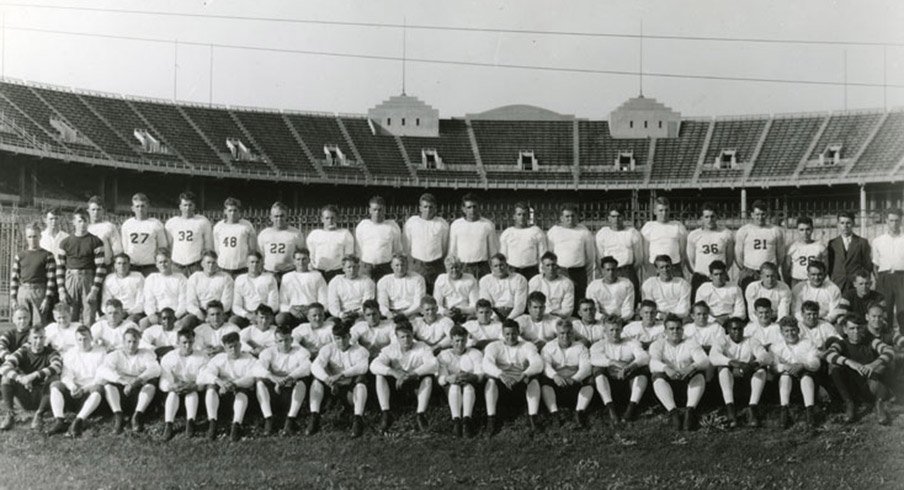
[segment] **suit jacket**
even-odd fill
[[[831,280],[844,292],[852,287],[852,275],[860,269],[871,271],[873,267],[870,244],[867,240],[853,233],[849,249],[845,251],[842,236],[838,236],[829,241],[828,250],[828,273]]]

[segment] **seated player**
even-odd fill
[[[299,325],[292,330],[292,336],[296,344],[302,346],[310,353],[313,359],[322,347],[332,342],[333,338],[331,329],[333,322],[329,321],[325,321],[325,309],[324,305],[315,302],[308,306],[307,317],[307,322]]]
[[[481,351],[491,342],[502,339],[502,323],[495,319],[494,311],[490,302],[484,299],[477,300],[476,313],[476,319],[467,321],[463,326],[469,333],[469,344]]]
[[[186,314],[187,300],[187,279],[182,273],[174,271],[172,262],[168,254],[164,249],[156,253],[155,258],[157,272],[152,273],[146,277],[143,289],[145,318],[141,319],[139,326],[144,329],[151,325],[159,323],[157,315],[163,308],[168,307],[174,310],[177,319],[181,319]]]
[[[420,302],[420,309],[421,315],[412,319],[412,324],[414,331],[416,340],[420,341],[426,344],[436,353],[445,348],[451,346],[451,339],[449,335],[450,330],[454,324],[453,320],[439,315],[437,301],[431,296],[423,296]]]
[[[22,306],[15,309],[12,314],[12,321],[14,328],[6,331],[0,337],[0,364],[14,352],[27,342],[30,334],[32,315],[26,307]]]
[[[856,314],[848,314],[843,337],[830,340],[826,360],[835,367],[830,371],[832,379],[845,404],[845,423],[851,423],[856,419],[856,402],[874,402],[878,423],[882,425],[890,424],[890,418],[885,406],[886,401],[891,397],[890,384],[892,371],[888,368],[894,357],[894,349],[879,338],[872,337],[869,333],[866,325]]]
[[[193,328],[205,322],[207,313],[203,306],[215,300],[219,301],[223,304],[224,312],[232,311],[232,303],[234,295],[234,281],[229,274],[220,270],[217,264],[217,253],[212,251],[205,251],[202,257],[201,264],[202,270],[193,273],[186,282],[185,303],[186,315],[179,320],[178,325],[180,329],[186,327]]]
[[[642,285],[643,299],[655,301],[658,307],[660,317],[671,313],[681,318],[687,317],[690,311],[690,299],[691,291],[690,284],[682,277],[677,277],[673,275],[672,259],[667,255],[660,255],[655,258],[654,264],[658,275],[648,278]]]
[[[137,329],[129,328],[123,335],[123,346],[107,354],[97,375],[106,382],[104,389],[107,402],[114,415],[114,434],[122,433],[124,424],[123,405],[133,408],[131,427],[134,432],[141,432],[144,428],[143,414],[152,402],[156,392],[157,381],[162,371],[155,355],[151,350],[139,348],[141,335]]]
[[[684,326],[684,333],[685,337],[693,337],[704,350],[708,354],[712,347],[723,339],[725,335],[725,331],[719,323],[710,320],[710,309],[708,305],[701,301],[699,301],[693,305],[692,314],[692,318],[693,322]],[[711,379],[711,376],[707,375],[707,380]]]
[[[846,305],[850,312],[865,318],[871,305],[875,305],[887,306],[884,296],[877,291],[871,289],[871,272],[861,269],[854,273],[852,280],[852,288],[844,292],[839,306]]]
[[[528,295],[528,308],[527,313],[518,317],[516,320],[520,328],[521,337],[525,340],[532,342],[540,349],[548,342],[556,337],[556,326],[560,321],[564,321],[561,317],[552,315],[546,314],[546,307],[547,301],[545,295],[539,291],[534,291]]]
[[[206,323],[199,326],[194,329],[195,335],[195,349],[203,352],[210,358],[220,353],[225,352],[225,346],[222,339],[226,335],[233,332],[239,335],[240,331],[239,328],[233,324],[225,323],[226,317],[225,310],[223,304],[217,300],[207,303],[207,308]]]
[[[697,302],[701,301],[707,304],[711,310],[710,314],[717,323],[722,324],[731,317],[746,319],[747,315],[744,302],[744,296],[739,287],[733,284],[729,283],[728,268],[725,263],[719,260],[715,260],[709,264],[710,281],[702,283],[697,290],[695,298]]]
[[[222,336],[224,352],[217,354],[207,363],[198,376],[198,383],[205,388],[205,405],[208,417],[208,430],[207,435],[210,440],[216,439],[218,417],[221,398],[231,401],[233,413],[230,437],[231,441],[238,441],[241,437],[241,427],[256,378],[264,377],[266,373],[257,359],[247,352],[243,352],[239,334],[235,332],[230,332]]]
[[[588,298],[583,298],[578,303],[578,318],[571,321],[575,336],[577,340],[583,343],[589,348],[590,346],[603,338],[605,329],[603,323],[598,318],[595,300]]]
[[[439,313],[453,319],[457,323],[462,323],[469,317],[474,316],[476,309],[476,303],[479,298],[479,291],[477,279],[470,274],[464,273],[461,261],[455,255],[448,255],[444,262],[446,273],[438,275],[433,290],[433,296],[436,300],[439,308]]]
[[[621,336],[626,339],[639,341],[645,350],[649,349],[649,346],[663,334],[664,328],[663,324],[658,322],[658,311],[656,302],[651,300],[644,300],[640,302],[639,315],[640,319],[629,323],[625,326]]]
[[[81,407],[67,432],[70,437],[77,437],[81,434],[86,420],[100,405],[103,400],[104,384],[98,376],[98,370],[103,365],[106,354],[106,350],[99,346],[94,345],[90,330],[84,326],[79,326],[75,334],[77,346],[67,351],[62,357],[63,365],[61,379],[50,384],[50,403],[55,421],[49,432],[52,435],[62,433],[67,430],[64,418],[67,401],[72,403],[81,402]]]
[[[265,304],[275,311],[280,308],[279,288],[275,277],[271,273],[263,271],[263,257],[258,251],[252,251],[246,256],[247,272],[240,274],[235,278],[232,308],[232,315],[228,321],[243,329],[251,324],[258,305]],[[286,280],[284,275],[283,284]]]
[[[465,435],[472,438],[476,433],[472,417],[476,398],[476,390],[483,377],[482,362],[483,357],[480,351],[472,347],[468,347],[469,336],[468,331],[461,326],[455,325],[450,330],[449,336],[451,340],[452,347],[442,351],[437,355],[438,373],[438,382],[445,390],[452,417],[453,427],[453,434],[458,437]]]
[[[42,416],[49,404],[49,387],[62,370],[62,361],[59,353],[47,344],[43,326],[37,325],[29,328],[27,342],[6,356],[0,368],[0,392],[6,413],[0,424],[0,430],[8,430],[12,428],[15,419],[14,402],[16,398],[25,410],[36,409],[31,426],[33,430],[40,431],[43,427]],[[31,314],[28,313],[26,321],[31,322]]]
[[[354,420],[352,426],[352,437],[357,438],[363,434],[364,424],[363,416],[368,395],[366,381],[366,376],[369,366],[369,355],[367,349],[352,342],[350,331],[353,319],[347,319],[332,325],[333,342],[324,346],[319,352],[311,367],[313,378],[309,400],[311,416],[305,434],[309,436],[317,433],[320,428],[320,413],[322,403],[327,396],[335,397],[339,401],[353,406]]]
[[[202,369],[206,366],[208,359],[205,353],[194,350],[195,334],[192,329],[181,329],[177,335],[177,346],[164,355],[160,362],[161,370],[159,387],[161,391],[167,394],[164,404],[164,428],[163,437],[164,441],[170,440],[174,435],[174,421],[180,405],[180,398],[184,399],[186,420],[185,437],[189,438],[194,435],[195,423],[199,406],[201,387],[198,383],[198,378]]]
[[[827,280],[826,265],[818,261],[812,261],[807,265],[808,280],[797,284],[792,290],[792,311],[800,313],[802,304],[808,301],[816,302],[819,307],[819,318],[831,321],[835,319],[832,315],[841,301],[841,290],[831,280]]]
[[[824,359],[828,341],[832,338],[841,338],[833,324],[823,320],[819,315],[820,309],[819,305],[813,301],[805,301],[801,307],[800,317],[798,317],[801,337],[809,339],[817,349],[820,359]]]
[[[370,371],[376,376],[376,392],[382,414],[380,429],[383,433],[387,432],[392,422],[390,403],[393,391],[399,394],[403,391],[415,391],[417,400],[416,420],[419,430],[426,431],[428,425],[426,414],[432,392],[433,380],[437,370],[437,362],[430,347],[423,343],[414,340],[414,333],[410,324],[402,322],[396,325],[395,332],[397,341],[383,348],[380,353],[370,364]]]
[[[363,314],[363,303],[368,300],[374,300],[376,296],[376,287],[374,282],[369,276],[360,274],[360,259],[354,255],[347,255],[342,260],[342,266],[343,274],[335,276],[328,284],[328,308],[330,315],[340,320],[357,319]]]
[[[635,413],[649,382],[648,375],[649,355],[643,348],[640,341],[624,338],[622,334],[623,329],[621,317],[611,314],[604,321],[605,338],[594,343],[590,349],[590,360],[593,371],[594,382],[608,415],[610,425],[615,426],[622,421],[632,421],[635,417]],[[623,393],[630,390],[629,400],[623,416],[619,416],[615,406],[615,393]]]
[[[275,345],[267,348],[260,353],[259,360],[262,368],[266,371],[266,375],[259,377],[256,383],[256,394],[264,419],[264,433],[270,436],[273,432],[273,409],[270,399],[276,398],[282,408],[288,407],[282,431],[283,436],[293,435],[297,429],[297,419],[307,392],[307,386],[311,373],[310,352],[303,347],[294,345],[291,330],[287,327],[279,327],[275,334]]]
[[[500,320],[517,318],[525,311],[528,292],[528,284],[526,279],[519,274],[510,271],[505,256],[497,253],[491,259],[491,273],[479,279],[479,298],[489,300]]]
[[[64,303],[57,303],[53,308],[52,312],[54,321],[45,327],[46,336],[46,340],[54,349],[63,354],[68,350],[77,346],[75,335],[76,330],[82,324],[71,321],[71,307]],[[13,322],[15,325],[15,320],[13,315]],[[2,361],[2,356],[0,356],[0,361]]]
[[[820,360],[818,356],[817,348],[813,342],[802,335],[797,319],[791,316],[787,316],[778,321],[781,329],[782,340],[771,345],[770,352],[773,358],[773,370],[779,377],[779,392],[781,408],[780,425],[784,430],[792,424],[789,408],[794,381],[798,381],[805,408],[806,423],[811,427],[815,426],[813,408],[815,401],[815,384],[813,375],[820,368]]]
[[[685,336],[681,319],[671,313],[664,321],[664,334],[651,344],[649,351],[654,393],[667,411],[672,425],[678,430],[694,430],[696,423],[696,409],[704,393],[706,381],[704,372],[711,365],[704,350],[694,338]],[[684,412],[683,424],[673,395],[676,389],[686,389],[686,408]]]
[[[748,318],[752,319],[755,315],[754,306],[757,299],[764,298],[769,300],[773,310],[772,319],[778,319],[788,315],[791,311],[792,296],[791,289],[783,282],[779,280],[779,272],[777,266],[771,262],[765,262],[760,266],[759,273],[760,279],[749,283],[744,291],[745,299],[748,310]]]
[[[609,255],[600,260],[602,278],[591,281],[586,292],[586,298],[593,300],[598,311],[604,316],[614,314],[618,315],[626,322],[633,318],[636,299],[633,283],[627,278],[618,276],[618,261]]]
[[[744,319],[732,317],[724,322],[725,335],[713,345],[709,353],[710,362],[718,371],[718,377],[730,427],[737,427],[737,417],[735,409],[734,397],[735,381],[745,382],[749,379],[750,389],[749,403],[745,413],[750,427],[761,427],[761,418],[759,404],[766,381],[766,368],[768,364],[768,354],[756,337],[744,337]]]
[[[375,358],[380,352],[382,348],[393,342],[395,337],[394,333],[395,323],[391,320],[381,318],[379,306],[375,300],[367,300],[363,306],[363,317],[358,321],[354,325],[351,329],[352,341],[368,349],[371,358]]]
[[[744,336],[749,337],[756,338],[762,347],[768,350],[770,345],[774,344],[782,340],[780,326],[774,320],[774,310],[771,301],[767,298],[758,298],[755,302],[753,309],[755,313],[747,324],[744,329]]]
[[[541,397],[539,381],[535,378],[543,371],[544,363],[535,345],[520,338],[520,328],[517,322],[507,318],[502,325],[502,340],[494,341],[485,347],[482,368],[487,377],[485,392],[486,407],[488,419],[487,425],[491,435],[497,434],[501,426],[496,416],[498,403],[501,394],[512,400],[523,394],[527,399],[528,419],[531,431],[536,431],[538,427],[537,417]]]
[[[118,299],[121,303],[129,321],[136,324],[144,317],[144,295],[143,290],[145,278],[141,273],[131,270],[129,256],[123,252],[113,257],[113,272],[107,275],[103,282],[102,297],[106,299]]]
[[[573,282],[566,276],[561,274],[557,261],[557,255],[551,252],[546,252],[541,256],[540,267],[540,274],[533,276],[528,283],[528,292],[542,292],[546,298],[546,309],[550,314],[565,318],[571,317],[574,310],[575,295]]]
[[[264,349],[276,345],[275,332],[277,328],[274,322],[274,311],[268,306],[261,303],[255,313],[255,319],[253,324],[246,327],[240,331],[240,337],[243,351],[249,352],[257,358]]]
[[[390,264],[393,272],[384,276],[377,282],[377,297],[381,312],[385,317],[393,317],[401,315],[411,318],[418,314],[421,299],[426,293],[426,287],[424,279],[420,274],[409,270],[409,261],[407,256],[403,254],[394,254]]]
[[[566,422],[558,413],[558,398],[569,400],[576,399],[574,418],[577,428],[587,428],[586,410],[593,398],[593,390],[589,349],[582,343],[575,341],[572,324],[560,318],[555,327],[557,337],[543,346],[541,356],[544,362],[543,376],[540,378],[542,399],[551,416],[558,417],[560,427]]]
[[[886,321],[887,315],[884,307],[880,304],[873,304],[868,308],[866,316],[866,323],[869,333],[874,337],[893,347],[895,354],[895,365],[897,365],[904,352],[904,335],[889,327]]]
[[[153,350],[159,359],[167,353],[177,347],[179,343],[178,336],[178,332],[175,327],[176,319],[175,313],[172,309],[167,307],[162,310],[157,316],[160,320],[159,324],[148,327],[142,334],[142,343],[145,348],[149,348]],[[194,341],[194,334],[192,338]]]
[[[294,270],[284,275],[279,286],[279,313],[276,318],[276,324],[282,326],[295,327],[306,319],[306,312],[309,305],[315,302],[326,304],[328,300],[328,286],[321,273],[311,268],[310,252],[306,249],[295,250],[293,256]]]
[[[104,316],[91,326],[92,336],[96,344],[104,347],[108,351],[112,351],[123,346],[124,341],[123,338],[124,332],[130,329],[134,329],[138,330],[138,325],[128,320],[124,311],[122,303],[116,298],[106,300],[103,308]]]

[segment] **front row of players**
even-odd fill
[[[114,433],[122,433],[129,411],[132,431],[143,431],[144,415],[159,389],[164,393],[164,440],[174,437],[174,422],[181,403],[185,406],[187,436],[193,435],[202,396],[208,414],[208,437],[216,438],[221,402],[232,407],[231,439],[241,438],[241,426],[251,399],[256,398],[264,419],[264,432],[274,433],[274,405],[286,413],[282,434],[296,433],[300,411],[307,395],[310,412],[306,435],[319,432],[323,402],[331,396],[353,408],[352,436],[361,436],[368,391],[375,391],[382,412],[381,432],[392,426],[391,399],[414,394],[418,429],[427,429],[426,413],[435,382],[446,392],[455,434],[473,436],[478,431],[472,417],[481,384],[486,405],[487,431],[494,435],[502,424],[497,407],[514,405],[526,398],[530,430],[536,430],[541,401],[560,425],[559,401],[573,402],[576,427],[587,427],[587,411],[596,391],[602,397],[603,415],[613,427],[636,416],[637,407],[651,381],[654,393],[677,429],[692,429],[707,383],[717,377],[730,426],[736,426],[735,386],[749,385],[749,403],[744,411],[749,426],[761,427],[763,417],[759,404],[769,378],[778,378],[781,427],[791,425],[789,406],[794,385],[799,385],[808,425],[815,425],[813,409],[818,384],[837,394],[845,404],[845,420],[855,419],[855,400],[874,400],[879,423],[888,424],[885,401],[889,399],[894,348],[882,339],[901,344],[900,338],[888,339],[885,332],[869,328],[856,316],[845,317],[842,337],[823,327],[813,328],[791,316],[767,326],[730,317],[723,325],[707,322],[708,312],[703,303],[695,305],[695,322],[684,326],[680,318],[669,314],[662,325],[655,325],[655,305],[647,301],[641,309],[641,319],[624,331],[622,320],[616,314],[594,322],[591,301],[583,313],[590,313],[575,325],[555,316],[548,334],[525,331],[536,326],[509,320],[494,322],[488,304],[479,303],[476,319],[463,326],[448,324],[433,345],[416,340],[415,326],[401,316],[395,322],[381,321],[378,305],[365,305],[364,323],[348,321],[325,324],[313,307],[314,331],[308,323],[293,330],[274,326],[272,312],[264,305],[252,329],[258,339],[221,319],[222,305],[208,304],[208,324],[175,331],[170,320],[171,350],[152,350],[138,329],[120,322],[122,344],[114,347],[84,325],[74,328],[74,344],[62,356],[46,340],[45,327],[28,327],[25,311],[16,311],[17,328],[6,336],[27,333],[27,342],[8,355],[0,368],[5,415],[0,430],[13,426],[14,398],[26,407],[38,406],[31,426],[42,428],[42,414],[49,404],[55,420],[50,432],[79,436],[87,419],[106,400],[113,414]],[[64,408],[78,404],[78,413],[69,426],[64,423]],[[869,311],[870,328],[881,324],[882,311]],[[626,411],[619,413],[614,406],[627,395]],[[312,344],[318,350],[313,362],[309,350],[298,343]],[[676,393],[686,400],[684,410],[679,410]]]

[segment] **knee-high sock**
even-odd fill
[[[110,408],[114,413],[122,412],[121,403],[121,397],[120,392],[118,387],[108,384],[103,387],[105,392],[107,401]]]
[[[476,399],[476,392],[474,386],[470,384],[466,384],[462,389],[462,415],[465,417],[470,417],[472,416],[475,403]]]
[[[7,382],[6,383],[6,379],[0,386],[0,393],[2,393],[2,398],[3,404],[6,409],[7,413],[13,413],[14,409],[14,388],[11,382]]]
[[[730,369],[728,368],[723,368],[718,371],[718,377],[724,402],[727,404],[734,404],[734,378]]]
[[[789,375],[781,375],[779,382],[779,389],[780,405],[783,407],[789,406],[790,402],[791,391],[793,386],[793,378]]]
[[[150,384],[145,384],[139,392],[137,400],[136,405],[135,411],[143,413],[147,408],[153,399],[156,392],[156,388]]]
[[[362,382],[355,385],[353,398],[354,402],[354,414],[357,416],[363,416],[366,404],[368,394],[366,386]]]
[[[310,397],[309,398],[309,409],[311,413],[319,413],[321,405],[324,395],[324,385],[318,380],[314,380],[312,384]]]
[[[633,378],[631,385],[630,401],[636,404],[640,402],[647,388],[648,384],[648,377],[641,375]]]
[[[540,386],[538,381],[534,379],[527,385],[526,396],[529,415],[537,415],[539,411],[539,407],[541,399]]]
[[[454,419],[462,417],[462,390],[460,385],[452,384],[448,387],[447,396],[448,402],[452,418]]]
[[[499,395],[497,383],[498,381],[494,379],[489,379],[486,384],[485,389],[485,397],[487,416],[495,416]]]
[[[220,401],[219,396],[215,388],[211,388],[207,389],[205,396],[205,405],[209,420],[217,420]]]
[[[687,407],[692,408],[696,408],[700,401],[705,391],[705,378],[703,374],[696,374],[688,381],[687,394]]]
[[[258,381],[256,384],[256,395],[264,418],[268,418],[272,417],[273,413],[272,414],[271,398],[267,387],[263,381]]]
[[[376,389],[378,401],[381,410],[385,411],[390,409],[390,391],[389,382],[385,376],[377,375],[376,378]]]
[[[595,379],[595,385],[598,392],[605,406],[612,402],[612,398],[611,387],[607,377],[603,375],[598,375]]]
[[[674,395],[670,384],[664,379],[656,379],[653,383],[653,389],[656,396],[667,411],[671,411],[676,408],[676,404],[674,400]]]
[[[164,420],[166,423],[170,423],[174,422],[177,413],[180,405],[180,397],[176,392],[171,392],[167,394],[164,406]]]
[[[585,386],[580,389],[578,395],[576,405],[576,410],[581,411],[586,409],[589,405],[592,400],[593,396],[593,386]]]
[[[83,404],[76,418],[84,420],[88,418],[100,405],[102,401],[102,395],[98,392],[91,392]]]
[[[297,417],[301,409],[307,391],[304,382],[299,380],[294,386],[291,393],[291,398],[290,407],[288,413],[288,417]]]
[[[63,395],[59,388],[52,385],[50,388],[50,400],[52,413],[55,418],[64,418],[65,412],[65,400]]]
[[[765,369],[760,369],[753,373],[750,383],[751,389],[749,404],[752,405],[758,405],[764,389],[766,381],[766,373]]]
[[[805,407],[810,407],[814,405],[815,401],[815,383],[812,377],[808,375],[803,375],[800,379],[800,387]]]
[[[552,386],[542,386],[540,391],[541,393],[542,400],[550,413],[555,413],[558,411],[557,402],[557,398],[555,390]]]
[[[423,413],[427,410],[432,392],[433,382],[433,377],[426,377],[422,378],[417,389],[417,413]]]
[[[244,418],[245,412],[247,408],[248,404],[248,398],[246,394],[242,392],[237,392],[234,397],[233,410],[233,423],[241,424]]]
[[[185,410],[186,414],[186,418],[188,421],[192,421],[196,419],[198,411],[199,405],[199,394],[195,390],[184,395]]]

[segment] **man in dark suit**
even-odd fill
[[[843,211],[838,214],[838,226],[840,235],[830,240],[828,248],[828,267],[831,280],[841,289],[842,293],[849,291],[853,286],[853,276],[859,270],[872,271],[871,247],[867,240],[853,233],[854,219],[854,213]]]

